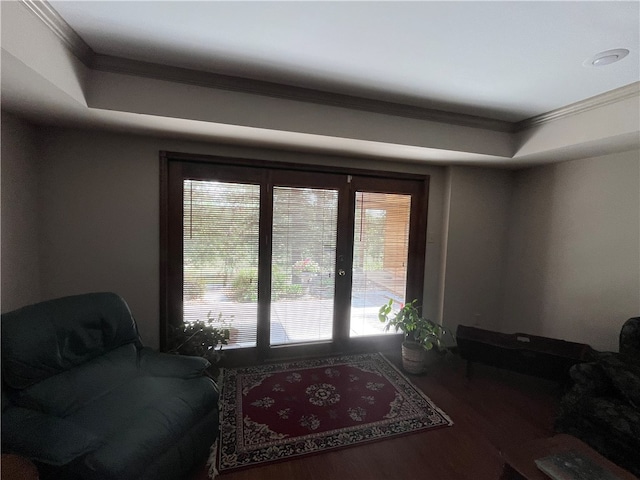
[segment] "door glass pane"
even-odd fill
[[[356,202],[353,259],[353,271],[350,328],[350,337],[385,333],[383,329],[384,325],[378,321],[378,309],[391,298],[400,303],[405,302],[411,195],[362,192],[356,192]]]
[[[208,181],[185,180],[183,203],[183,269],[184,275],[183,290],[184,322],[213,320],[218,327],[231,329],[229,347],[256,346],[257,314],[260,185],[254,185]]]
[[[336,246],[338,191],[332,190],[305,188],[275,187],[273,193],[272,287],[271,300],[271,324],[270,341],[272,345],[328,340],[332,339],[335,277],[334,277]]]

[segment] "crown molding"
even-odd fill
[[[199,86],[291,100],[382,114],[491,130],[506,132],[512,131],[513,123],[471,115],[454,113],[411,105],[380,100],[301,87],[272,82],[176,67],[106,55],[95,54],[92,66],[94,70],[138,76]]]
[[[510,133],[514,133],[573,115],[595,109],[636,96],[640,95],[640,81],[518,122],[509,122],[478,116],[450,112],[402,103],[398,103],[271,82],[140,61],[96,53],[55,10],[46,0],[19,0],[56,35],[60,38],[68,49],[90,69],[107,72],[131,75],[206,87],[337,107],[374,113],[430,121]]]
[[[47,1],[35,0],[21,0],[21,3],[40,19],[54,34],[60,38],[69,50],[72,53],[88,67],[91,65],[95,53],[91,48],[63,18],[58,13]]]
[[[628,85],[585,99],[540,115],[515,123],[513,131],[516,132],[524,130],[563,118],[603,107],[607,105],[635,97],[640,97],[640,82],[635,82]]]
[[[56,35],[61,39],[68,49],[88,67],[94,70],[138,76],[252,94],[382,114],[505,132],[512,132],[514,123],[484,117],[450,112],[401,103],[392,102],[271,82],[145,62],[96,53],[55,10],[46,0],[19,0]]]

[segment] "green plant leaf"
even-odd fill
[[[420,314],[421,307],[417,305],[417,298],[404,304],[397,313],[393,314],[393,300],[390,300],[379,308],[378,319],[385,324],[384,330],[388,331],[392,326],[396,332],[403,331],[405,334],[406,339],[411,339],[422,345],[427,350],[434,348],[439,350],[443,348],[442,338],[445,334],[449,334],[453,338],[451,334],[439,324],[423,317]]]

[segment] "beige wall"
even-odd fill
[[[512,186],[512,172],[466,167],[449,167],[447,178],[447,189],[448,200],[445,204],[446,232],[445,238],[446,250],[442,276],[444,280],[442,302],[444,325],[455,331],[458,324],[473,325],[489,329],[497,329],[501,320],[504,253],[506,249],[508,215]]]
[[[38,204],[37,200],[38,184],[36,145],[37,137],[33,127],[13,116],[2,112],[0,128],[2,136],[1,147],[1,216],[1,248],[0,253],[1,283],[0,306],[3,313],[40,300],[40,283],[38,257]]]
[[[337,157],[327,157],[74,129],[34,127],[3,113],[2,138],[2,311],[36,301],[83,292],[112,290],[124,296],[131,305],[146,344],[158,346],[159,280],[159,210],[159,150],[167,150],[431,174],[425,282],[425,315],[454,329],[460,323],[509,331],[523,331],[590,343],[597,348],[615,349],[619,327],[627,317],[640,314],[640,156],[636,151],[524,170],[516,173],[469,167],[434,167]]]
[[[126,299],[139,323],[144,342],[155,347],[158,341],[158,240],[159,236],[158,165],[157,153],[144,141],[127,141],[128,137],[121,138],[88,131],[41,130],[42,148],[40,207],[41,289],[43,299],[97,291],[114,291]]]
[[[520,331],[588,343],[597,349],[616,350],[620,326],[628,317],[640,315],[640,151],[634,151],[578,160],[520,171],[516,174],[510,222],[503,321],[503,331]]]
[[[322,157],[283,152],[278,153],[225,146],[101,132],[51,128],[43,128],[38,131],[42,139],[41,188],[41,272],[42,298],[48,298],[93,291],[115,291],[127,299],[137,320],[145,343],[157,347],[159,334],[159,151],[164,150],[304,162],[431,174],[428,234],[437,240],[441,233],[444,168],[387,164],[340,157]],[[429,245],[425,283],[426,297],[425,310],[433,319],[437,315],[440,254],[439,240]]]

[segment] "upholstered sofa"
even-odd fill
[[[571,368],[570,373],[574,384],[561,400],[555,427],[557,431],[574,435],[590,445],[606,457],[640,477],[640,317],[635,317],[628,320],[621,329],[619,343],[619,353],[600,353],[595,361],[576,365]]]
[[[217,389],[215,383],[203,373],[210,363],[199,357],[187,357],[158,353],[142,346],[134,319],[125,301],[113,293],[96,293],[63,298],[25,307],[2,315],[2,452],[19,454],[34,460],[46,477],[112,480],[143,479],[178,479],[187,476],[194,466],[204,464],[218,430]]]

